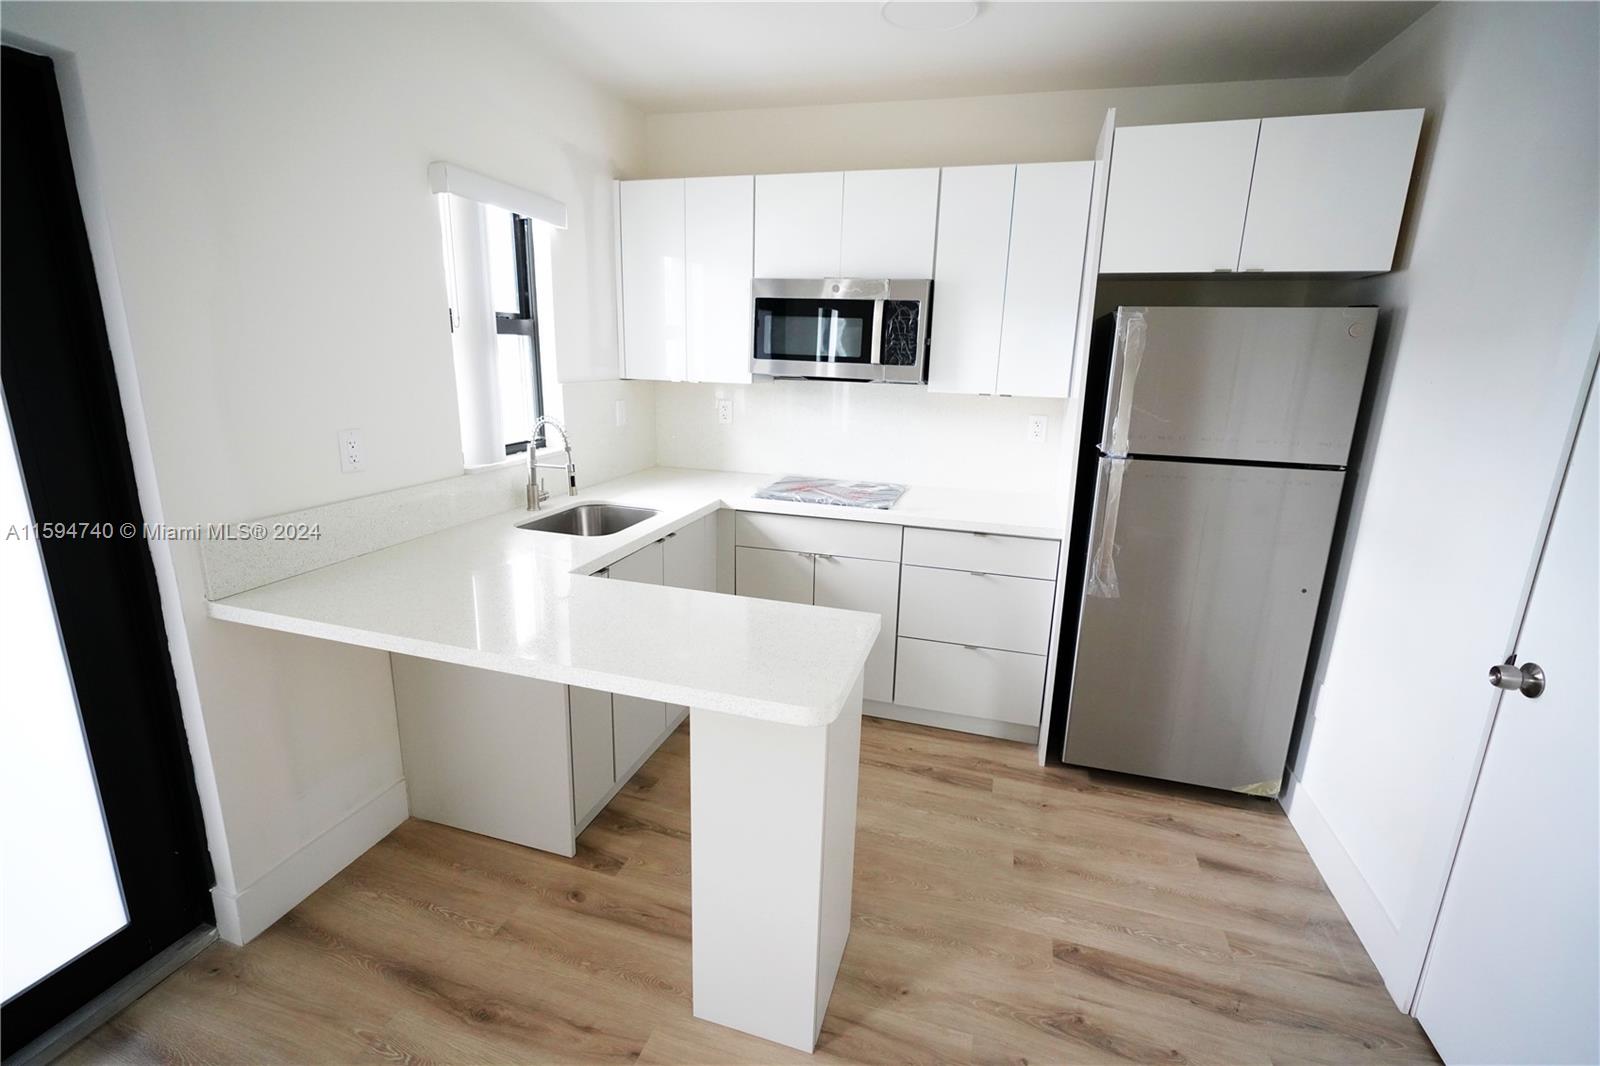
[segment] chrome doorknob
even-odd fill
[[[1498,689],[1518,691],[1527,698],[1538,698],[1546,688],[1545,674],[1539,664],[1528,662],[1519,667],[1514,665],[1514,657],[1505,664],[1491,667],[1489,673],[1489,682]]]

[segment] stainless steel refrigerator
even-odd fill
[[[1326,567],[1377,315],[1373,307],[1307,308],[1123,307],[1097,331],[1107,402],[1080,464],[1079,509],[1091,515],[1073,538],[1082,585],[1065,734],[1065,762],[1261,795],[1279,791]]]

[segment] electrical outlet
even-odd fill
[[[627,416],[626,401],[623,399],[616,399],[614,406],[614,411],[615,425],[618,427],[623,427],[627,425]]]
[[[1030,415],[1027,420],[1026,431],[1026,439],[1031,443],[1042,443],[1047,439],[1048,423],[1048,417],[1044,415]]]
[[[361,473],[365,468],[361,431],[357,429],[345,429],[339,431],[338,436],[340,463],[340,471],[346,473]]]
[[[733,419],[733,407],[731,399],[719,399],[716,401],[717,423],[724,425],[732,424]]]

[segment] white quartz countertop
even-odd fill
[[[656,468],[584,489],[575,498],[553,497],[544,512],[594,500],[654,508],[659,514],[618,533],[594,538],[518,530],[532,516],[522,509],[460,525],[211,602],[208,611],[218,619],[441,661],[802,726],[826,725],[840,714],[881,625],[877,615],[585,576],[720,507],[1059,539],[1064,519],[1053,497],[912,487],[890,511],[757,500],[749,496],[775,476]]]

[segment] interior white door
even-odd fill
[[[1079,162],[1022,164],[1016,168],[996,392],[1009,395],[1065,398],[1069,391],[1095,163]]]
[[[1239,263],[1240,271],[1317,272],[1381,272],[1391,269],[1421,129],[1423,110],[1409,109],[1262,119]]]
[[[1600,823],[1597,819],[1597,708],[1600,698],[1595,652],[1600,643],[1595,591],[1600,580],[1596,546],[1600,541],[1600,450],[1593,385],[1516,644],[1519,661],[1538,663],[1548,686],[1535,700],[1515,691],[1502,694],[1420,987],[1416,1015],[1447,1063],[1596,1063],[1600,1058]]]
[[[843,184],[843,172],[829,172],[756,176],[755,181],[755,227],[754,272],[756,278],[820,278],[838,276],[840,263]]]
[[[995,391],[1005,294],[1013,193],[1017,169],[1013,164],[943,168],[941,179],[937,250],[934,274],[937,305],[929,356],[928,390],[935,393],[991,394]]]
[[[739,546],[736,550],[736,594],[803,604],[813,604],[814,570],[814,556],[810,553]]]
[[[684,238],[686,269],[686,376],[691,381],[725,383],[749,383],[751,379],[750,313],[754,231],[754,179],[750,176],[686,178],[684,194]]]
[[[932,277],[939,190],[938,168],[885,170],[851,171],[844,173],[840,273],[846,277],[906,279],[923,279]]]
[[[1194,273],[1231,272],[1237,268],[1260,119],[1117,128],[1114,138],[1101,264],[1101,273]]]
[[[683,178],[620,182],[619,215],[624,347],[624,377],[632,379],[682,381],[686,371],[684,188]]]
[[[865,667],[865,698],[886,702],[892,702],[895,665],[895,636],[898,611],[900,564],[890,561],[858,559],[824,554],[816,556],[813,601],[817,605],[879,614],[882,625]]]

